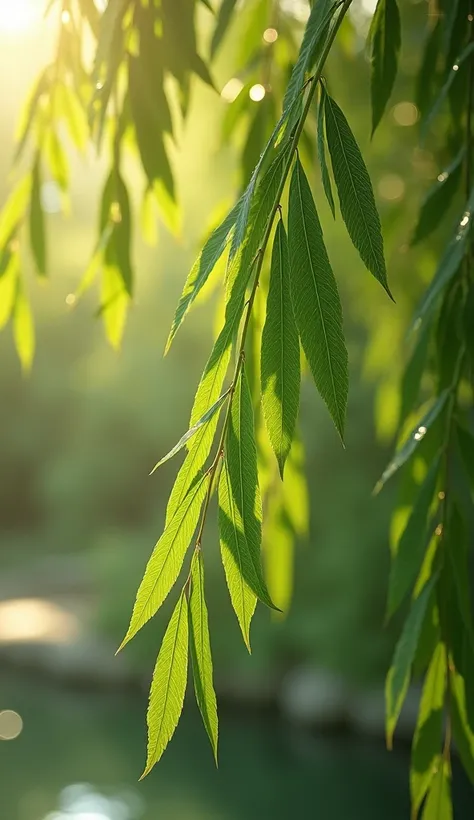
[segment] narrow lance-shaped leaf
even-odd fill
[[[302,345],[318,390],[327,405],[339,434],[343,438],[348,388],[348,374],[347,353],[344,341],[342,319],[342,310],[336,283],[328,258],[318,217],[309,184],[298,158],[292,174],[289,197],[289,244],[291,271],[291,290],[295,317]]]
[[[279,464],[280,471],[282,478],[285,462],[291,447],[294,433],[299,402],[300,382],[300,354],[298,333],[294,317],[290,291],[290,270],[287,237],[281,218],[276,229],[273,247],[269,290],[267,300],[266,319],[262,334],[261,361],[262,404],[265,421],[270,440]]]
[[[392,91],[397,72],[399,54],[401,43],[401,32],[400,15],[397,0],[379,0],[371,24],[369,34],[369,40],[371,44],[371,66],[372,136],[375,131],[381,119]]]
[[[162,465],[173,457],[185,447],[188,442],[197,432],[201,427],[211,420],[214,415],[218,412],[229,393],[228,389],[209,409],[181,438],[178,442],[154,467],[150,474],[152,474]]]
[[[189,544],[197,525],[201,508],[208,487],[208,477],[204,476],[193,484],[182,502],[171,519],[166,525],[163,533],[155,547],[147,565],[144,576],[138,590],[129,628],[119,650],[123,648],[157,611],[169,593],[179,575]]]
[[[381,227],[370,178],[358,145],[343,112],[334,100],[327,94],[325,99],[326,129],[334,176],[337,188],[342,215],[351,239],[367,268],[391,296],[387,279]]]
[[[431,326],[427,322],[420,330],[417,338],[409,361],[404,370],[401,386],[401,404],[399,424],[400,429],[411,412],[415,406],[420,392],[421,382],[426,362],[431,334]]]
[[[451,796],[451,781],[450,766],[449,762],[443,759],[440,764],[433,778],[426,802],[423,811],[423,820],[453,820],[453,812]]]
[[[24,371],[29,371],[33,360],[35,347],[35,335],[32,311],[21,281],[18,277],[17,282],[17,289],[13,312],[13,331],[16,349]]]
[[[201,549],[197,549],[193,559],[191,573],[191,590],[189,600],[190,644],[195,694],[205,728],[211,744],[215,759],[217,764],[218,723],[217,705],[213,682],[213,670],[207,609],[204,586],[204,568]]]
[[[451,673],[451,687],[453,695],[451,706],[451,710],[453,730],[453,738],[463,766],[472,784],[474,784],[474,728],[470,725],[467,712],[466,701],[466,687],[464,679],[461,675],[453,671]]]
[[[374,493],[377,494],[385,484],[411,456],[414,452],[444,408],[450,391],[446,390],[441,393],[421,420],[413,429],[408,437],[392,459],[374,488]]]
[[[453,161],[438,175],[437,180],[427,193],[421,206],[418,219],[411,242],[414,245],[429,236],[438,225],[446,213],[459,186],[462,174],[462,165],[466,149],[462,147]]]
[[[428,525],[428,515],[434,496],[440,468],[441,454],[433,462],[420,489],[406,526],[399,541],[396,553],[392,560],[390,575],[387,613],[389,617],[397,610],[406,595],[415,582],[421,567],[426,547],[426,540]]]
[[[43,277],[46,273],[46,247],[44,217],[41,201],[41,159],[39,153],[35,160],[32,172],[31,185],[31,193],[29,219],[30,241],[33,255],[38,272]]]
[[[176,334],[192,304],[207,281],[217,262],[223,253],[230,239],[241,204],[241,200],[239,200],[221,224],[214,230],[201,251],[188,276],[175,314],[165,349],[165,356],[168,351]]]
[[[442,19],[439,18],[428,34],[425,43],[421,65],[416,79],[415,102],[423,117],[431,103],[434,82],[437,78],[436,71],[440,50],[442,27]]]
[[[28,203],[28,200],[31,195],[32,180],[29,174],[19,181],[11,193],[6,203],[0,213],[0,249],[4,248],[24,218]]]
[[[335,207],[330,178],[326,159],[325,140],[325,99],[326,91],[324,86],[321,82],[320,91],[320,96],[318,108],[317,146],[318,152],[318,157],[321,170],[321,174],[324,191],[333,216],[335,219]]]
[[[423,124],[422,130],[422,134],[426,136],[435,118],[438,114],[450,91],[456,79],[459,75],[459,70],[463,63],[470,58],[474,50],[474,42],[470,42],[456,60],[450,70],[446,80],[439,93]]]
[[[216,23],[212,38],[210,51],[211,59],[214,57],[224,37],[231,22],[237,0],[222,0],[217,16]]]
[[[413,741],[410,774],[410,788],[412,803],[412,813],[416,816],[419,808],[429,788],[441,758],[444,700],[445,695],[447,670],[446,659],[446,651],[443,643],[438,643],[434,651],[428,670],[424,684]]]
[[[184,590],[180,596],[165,633],[153,674],[147,715],[148,735],[148,748],[146,766],[140,779],[143,779],[160,759],[176,729],[183,707],[187,678],[188,652],[188,605]]]
[[[472,216],[474,208],[474,187],[473,187],[465,209],[456,227],[455,234],[448,244],[433,278],[430,284],[424,293],[421,302],[416,311],[412,327],[418,327],[425,318],[430,315],[443,291],[457,272],[464,258],[472,221]]]
[[[415,656],[424,618],[433,589],[437,580],[437,573],[430,579],[412,605],[408,616],[405,622],[402,633],[396,647],[391,667],[387,675],[385,692],[386,696],[386,722],[387,744],[391,749],[393,736],[408,688],[410,679],[411,669]]]

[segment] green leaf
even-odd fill
[[[224,37],[231,22],[236,4],[236,0],[222,0],[219,10],[217,14],[216,23],[211,42],[210,53],[211,59],[214,57]]]
[[[411,242],[412,246],[429,236],[437,227],[446,213],[459,186],[462,174],[462,165],[466,149],[462,147],[455,158],[445,170],[438,175],[437,181],[428,191],[421,206],[418,219]]]
[[[32,172],[32,181],[29,220],[30,242],[31,248],[39,275],[44,276],[46,273],[46,249],[45,232],[44,215],[41,203],[41,162],[40,155],[37,153]]]
[[[15,140],[16,144],[14,159],[15,164],[20,159],[22,155],[32,128],[34,124],[39,104],[43,95],[50,91],[51,83],[51,70],[49,66],[42,71],[36,80],[34,85],[21,113],[20,121]]]
[[[410,788],[412,804],[412,814],[416,817],[420,806],[429,788],[436,771],[441,762],[441,754],[443,723],[444,704],[447,670],[445,644],[438,643],[430,663],[424,684],[418,715],[417,723],[413,740],[410,775]]]
[[[206,606],[204,583],[204,567],[201,550],[197,549],[193,559],[191,570],[191,591],[189,601],[190,644],[195,692],[196,698],[203,722],[209,738],[217,765],[218,725],[218,719],[216,697],[213,684],[213,670],[209,630],[207,604]]]
[[[130,0],[109,0],[105,9],[100,18],[99,32],[94,60],[93,76],[92,77],[94,86],[101,80],[103,67],[109,62],[110,55],[113,48],[116,30],[121,28],[124,15],[126,10],[130,3]]]
[[[468,431],[459,424],[456,427],[457,436],[459,445],[459,449],[464,467],[471,486],[471,491],[474,492],[474,439],[469,431]]]
[[[0,247],[2,250],[10,240],[24,217],[31,194],[32,184],[32,179],[29,174],[19,181],[11,193],[0,214]]]
[[[17,289],[13,313],[13,332],[16,349],[24,371],[27,372],[30,370],[34,355],[35,345],[35,337],[33,315],[21,281],[18,277],[17,282]]]
[[[17,284],[20,274],[20,258],[18,250],[12,253],[5,252],[1,265],[0,286],[0,329],[4,327],[10,318],[14,309],[17,290]]]
[[[422,127],[422,134],[426,135],[439,112],[443,104],[446,100],[455,80],[459,76],[461,66],[470,56],[474,50],[474,42],[470,42],[464,49],[450,69],[447,78],[435,100],[433,105],[427,115]]]
[[[370,178],[358,145],[343,112],[328,93],[325,100],[325,108],[326,130],[333,169],[342,215],[351,239],[367,268],[391,296],[388,284],[385,263],[382,233]]]
[[[465,303],[463,315],[463,332],[467,355],[470,361],[471,371],[474,371],[474,285],[470,283],[468,292],[465,299]]]
[[[411,357],[405,369],[402,380],[401,389],[401,404],[399,424],[400,429],[414,408],[419,396],[421,383],[426,362],[431,334],[431,326],[427,322],[420,330],[413,349]]]
[[[310,188],[299,159],[296,160],[292,176],[289,197],[289,244],[291,271],[292,298],[296,321],[302,345],[318,390],[326,403],[339,434],[343,438],[348,388],[348,372],[347,353],[344,341],[342,319],[342,310],[336,283],[328,258],[318,217]]]
[[[45,155],[52,177],[64,193],[67,190],[69,181],[69,170],[66,155],[55,131],[51,127],[45,136],[44,149]]]
[[[183,590],[174,610],[164,636],[153,675],[147,714],[148,736],[148,748],[146,766],[140,779],[143,779],[160,759],[176,729],[182,711],[187,680],[188,650],[188,606],[186,596]]]
[[[320,91],[320,97],[318,109],[317,144],[319,163],[320,164],[323,187],[325,194],[334,219],[335,217],[335,207],[330,178],[326,160],[325,145],[325,97],[327,93],[323,84],[321,82]]]
[[[223,403],[227,398],[229,394],[229,389],[224,393],[219,398],[193,426],[183,435],[175,446],[156,464],[150,474],[152,474],[163,464],[169,460],[187,445],[188,441],[194,436],[201,427],[211,420],[214,415],[219,411]]]
[[[423,622],[430,598],[437,579],[437,574],[434,574],[418,596],[412,603],[409,614],[404,624],[402,633],[396,646],[392,664],[387,676],[385,692],[386,698],[386,723],[387,745],[391,749],[393,736],[408,688],[410,680],[411,668],[415,657]]]
[[[416,80],[415,102],[422,116],[424,116],[428,108],[431,104],[432,98],[433,87],[437,79],[437,68],[441,42],[442,24],[441,18],[438,18],[431,30],[426,37],[421,64]]]
[[[464,212],[456,227],[455,233],[444,253],[434,276],[424,293],[420,304],[415,312],[413,327],[418,327],[423,320],[427,317],[436,306],[438,298],[457,272],[464,258],[472,221],[472,216],[474,208],[474,187],[473,187]]]
[[[102,317],[107,338],[112,347],[119,350],[125,327],[126,319],[130,298],[124,287],[122,275],[120,268],[115,264],[105,264],[102,271],[101,296],[101,305],[97,315]]]
[[[261,564],[261,530],[262,512],[260,491],[258,483],[257,454],[255,439],[252,400],[245,369],[242,365],[231,401],[230,423],[227,429],[225,455],[231,491],[232,521],[233,525],[239,527],[245,540],[253,572],[253,580],[254,591],[263,603],[270,607],[274,608],[266,587]]]
[[[374,488],[374,493],[377,494],[388,480],[405,464],[415,451],[420,441],[422,441],[432,425],[438,417],[444,408],[449,395],[449,390],[445,390],[440,394],[420,421],[413,429],[385,470]]]
[[[159,609],[176,581],[180,571],[190,542],[197,525],[203,501],[207,490],[208,479],[205,475],[191,487],[170,521],[166,524],[164,532],[155,547],[147,565],[144,576],[138,590],[129,628],[119,650],[123,648]]]
[[[221,224],[214,230],[201,251],[188,276],[174,317],[170,333],[165,348],[165,356],[168,351],[176,334],[192,304],[207,281],[209,276],[225,249],[230,239],[239,210],[241,201],[239,200]]]
[[[428,532],[428,516],[435,492],[441,464],[441,453],[433,462],[415,500],[410,517],[398,543],[397,549],[392,561],[389,584],[387,615],[392,616],[414,584],[421,568],[426,549],[426,543]]]
[[[399,8],[396,0],[378,0],[377,6],[370,25],[369,38],[371,45],[371,66],[372,134],[373,135],[382,117],[391,94],[396,77],[401,43],[401,29]]]
[[[287,238],[281,218],[276,229],[273,247],[269,290],[265,323],[262,334],[261,359],[262,407],[268,434],[277,459],[282,478],[286,459],[291,448],[299,405],[300,381],[300,354],[298,333],[294,317],[290,291],[290,268]]]
[[[453,813],[451,797],[450,776],[450,767],[448,762],[443,760],[440,764],[432,780],[430,790],[424,808],[422,816],[423,820],[453,820]]]
[[[474,731],[469,722],[466,705],[466,685],[462,676],[454,672],[451,672],[451,683],[452,691],[454,696],[451,703],[451,712],[453,732],[453,738],[463,766],[470,780],[474,785]]]

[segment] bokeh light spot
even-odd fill
[[[397,201],[403,198],[405,191],[405,184],[402,178],[395,174],[387,174],[382,176],[378,183],[378,192],[381,198],[388,201]]]
[[[243,88],[243,84],[241,80],[235,77],[229,80],[224,86],[221,91],[221,96],[226,102],[231,103],[235,100]]]
[[[405,127],[412,126],[417,122],[419,115],[418,108],[413,103],[406,101],[396,104],[392,110],[393,118],[397,124]]]
[[[252,86],[249,91],[249,96],[251,100],[255,102],[259,102],[264,99],[266,92],[265,87],[259,83]]]
[[[56,604],[46,600],[30,598],[22,598],[3,601],[0,604],[0,641],[5,642],[22,642],[20,641],[66,643],[78,633],[78,619],[71,613]]]
[[[275,42],[278,38],[278,31],[274,28],[268,28],[264,31],[263,36],[263,38],[265,42],[270,44]]]
[[[23,721],[20,715],[16,712],[12,710],[4,710],[0,712],[0,740],[13,740],[19,736],[23,728]]]

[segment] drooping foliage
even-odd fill
[[[343,440],[349,387],[348,358],[338,285],[308,177],[315,154],[307,151],[308,123],[313,117],[323,190],[334,218],[341,218],[364,265],[391,298],[380,218],[369,173],[348,119],[332,94],[325,64],[353,0],[313,0],[298,50],[294,44],[291,19],[279,4],[251,3],[249,27],[242,46],[242,81],[235,78],[221,91],[233,96],[222,125],[225,138],[243,118],[247,97],[261,101],[248,118],[242,154],[243,186],[236,204],[209,236],[185,282],[167,342],[167,352],[187,314],[220,260],[225,259],[222,324],[198,385],[188,430],[154,468],[183,451],[185,455],[169,498],[165,527],[148,562],[122,646],[134,637],[178,587],[175,606],[158,655],[150,693],[146,775],[161,757],[177,726],[184,700],[190,654],[196,701],[217,760],[218,721],[211,652],[212,618],[208,617],[205,586],[206,522],[214,495],[217,499],[220,549],[230,602],[249,651],[252,618],[258,602],[275,611],[286,610],[291,593],[292,546],[307,530],[303,448],[297,431],[301,375],[307,369]],[[474,11],[470,0],[439,0],[431,5],[414,97],[421,115],[420,142],[428,141],[443,117],[443,155],[436,184],[424,195],[410,242],[417,245],[438,229],[454,203],[458,210],[449,240],[421,297],[409,329],[395,454],[376,485],[377,492],[398,473],[401,501],[395,510],[387,618],[403,607],[406,617],[386,681],[387,743],[391,744],[414,670],[425,677],[413,745],[410,783],[414,818],[422,808],[424,819],[451,817],[451,738],[474,783],[474,637],[469,587],[470,536],[474,487],[474,431],[473,408],[474,339],[472,118],[474,75]],[[101,314],[110,343],[119,346],[135,284],[131,247],[134,224],[122,155],[132,151],[142,164],[144,203],[154,202],[171,231],[180,223],[170,152],[179,119],[186,117],[195,78],[213,87],[212,61],[230,34],[236,14],[249,5],[223,0],[210,24],[212,8],[203,0],[110,0],[105,6],[88,0],[53,0],[46,9],[58,22],[56,57],[39,76],[23,114],[14,162],[28,157],[0,217],[0,309],[5,323],[11,316],[19,357],[28,368],[34,352],[34,329],[20,262],[27,241],[39,276],[48,276],[48,232],[42,197],[43,179],[52,180],[64,194],[69,188],[64,132],[79,152],[92,140],[100,150],[107,144],[110,164],[102,192],[97,243],[77,295],[101,275]],[[404,30],[398,0],[378,0],[368,34],[371,67],[372,135],[374,140],[396,80]],[[205,15],[211,29],[208,53],[200,48],[196,21]],[[275,35],[288,46],[270,66]],[[249,84],[257,64],[262,82]],[[277,532],[274,549],[265,546]]]

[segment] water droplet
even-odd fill
[[[62,11],[61,16],[61,21],[64,25],[68,25],[69,24],[71,20],[71,16],[70,12],[66,9]]]
[[[462,221],[461,219],[460,225],[461,227],[465,227],[469,222],[470,218],[470,215],[467,211],[463,216]]]
[[[75,304],[76,300],[76,295],[73,293],[69,293],[66,297],[65,301],[68,306],[72,306]]]
[[[438,499],[440,500],[444,500],[445,498],[445,493],[444,491],[440,491],[438,494]]]
[[[448,177],[448,173],[446,172],[442,172],[444,173],[439,174],[437,178],[438,182],[444,182]]]
[[[435,531],[435,535],[439,537],[442,535],[443,531],[443,526],[441,523],[436,527]]]
[[[455,64],[454,64],[452,68],[454,72],[455,71],[458,71],[459,67],[459,65]]]
[[[419,441],[423,438],[427,431],[427,428],[423,426],[420,426],[414,435],[415,440]]]
[[[95,87],[97,91],[101,91],[103,89],[104,85],[104,83],[102,82],[97,82]]]
[[[470,22],[470,23],[474,21],[474,16],[471,14],[469,14],[467,20],[468,18],[468,22]]]

